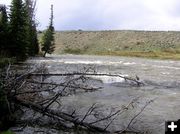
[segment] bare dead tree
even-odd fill
[[[96,103],[88,108],[86,112],[83,116],[79,117],[76,115],[78,114],[75,108],[72,113],[65,112],[57,110],[52,109],[51,106],[52,104],[57,103],[61,105],[59,101],[60,98],[69,94],[69,90],[73,89],[78,90],[76,89],[81,89],[84,91],[96,91],[102,87],[89,87],[88,83],[85,83],[90,79],[86,76],[104,76],[119,77],[134,82],[138,85],[142,85],[144,84],[132,78],[125,77],[120,75],[88,73],[89,69],[86,69],[85,72],[78,73],[78,72],[62,74],[48,74],[46,69],[43,65],[39,68],[30,70],[27,72],[22,72],[17,75],[16,71],[11,71],[10,64],[5,72],[1,74],[4,76],[3,82],[3,86],[6,90],[5,95],[8,96],[7,100],[9,105],[13,103],[20,106],[25,107],[41,114],[41,117],[46,116],[58,121],[54,123],[58,126],[62,126],[65,128],[69,128],[73,129],[78,128],[88,130],[93,132],[112,133],[108,129],[112,123],[116,118],[132,108],[135,102],[136,103],[139,98],[135,98],[129,102],[126,106],[122,107],[117,110],[113,112],[112,111],[107,115],[97,116],[97,112],[99,108]],[[123,133],[129,131],[128,129],[133,121],[137,118],[152,101],[146,102],[146,104],[137,115],[132,118],[127,126],[124,130],[117,130],[113,133]],[[45,81],[49,76],[67,77],[66,81],[60,83],[56,83]],[[40,95],[43,92],[51,92],[58,89],[58,93],[53,93],[47,97]],[[100,123],[106,121],[106,125],[102,126],[98,125]],[[92,116],[94,120],[90,121],[87,119]],[[39,76],[44,78],[39,80]],[[10,112],[11,110],[11,106],[9,106]],[[66,124],[71,124],[70,126]]]
[[[29,15],[31,20],[30,21],[34,23],[36,21],[35,18],[36,7],[37,1],[35,0],[25,0],[26,3],[28,7],[28,15]]]
[[[135,78],[128,77],[120,75],[115,74],[111,74],[99,73],[88,73],[84,72],[86,73],[76,72],[72,72],[74,73],[69,73],[55,74],[41,74],[33,73],[29,75],[34,76],[59,76],[63,77],[64,76],[103,76],[118,77],[125,79],[124,80],[133,82],[137,84],[138,86],[145,85],[144,83]]]

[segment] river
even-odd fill
[[[165,121],[170,120],[175,120],[180,119],[180,61],[166,60],[159,60],[139,58],[125,57],[98,56],[78,55],[63,55],[59,56],[49,56],[46,58],[36,58],[30,59],[26,62],[32,64],[38,64],[45,63],[47,66],[50,73],[62,73],[82,71],[86,67],[94,67],[97,73],[119,74],[124,76],[133,77],[138,76],[143,83],[146,85],[141,87],[128,85],[123,84],[123,79],[115,77],[102,76],[100,77],[93,77],[93,79],[101,80],[102,84],[100,85],[104,88],[94,92],[86,92],[67,96],[62,98],[61,101],[62,105],[67,109],[79,108],[79,110],[90,107],[92,104],[96,103],[106,107],[113,107],[120,108],[124,105],[128,104],[133,98],[140,97],[138,103],[138,107],[129,112],[126,113],[126,115],[121,115],[116,119],[116,123],[112,124],[110,128],[112,130],[118,129],[122,129],[126,126],[133,116],[139,112],[140,108],[142,108],[147,101],[154,99],[137,118],[135,123],[133,127],[139,130],[150,133],[159,134],[163,134],[165,130]]]

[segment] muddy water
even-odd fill
[[[30,63],[46,63],[48,68],[51,73],[61,73],[79,71],[83,70],[84,68],[91,67],[95,68],[97,73],[103,73],[120,74],[126,76],[132,77],[139,76],[141,81],[145,82],[145,86],[141,87],[132,86],[123,84],[123,79],[118,78],[114,77],[93,77],[94,79],[101,80],[103,88],[101,90],[94,92],[82,93],[68,96],[61,99],[61,103],[65,108],[70,110],[75,108],[80,110],[80,111],[91,106],[93,103],[97,103],[107,108],[111,107],[120,108],[124,105],[128,104],[133,98],[140,97],[137,107],[122,115],[117,118],[114,124],[112,124],[110,128],[111,130],[122,129],[126,126],[132,117],[139,112],[140,108],[142,108],[146,102],[152,99],[155,99],[142,113],[136,120],[136,123],[132,127],[142,131],[148,131],[148,133],[163,134],[165,130],[164,124],[166,120],[175,120],[180,119],[180,61],[164,60],[155,60],[136,58],[116,57],[94,56],[84,56],[64,55],[61,56],[50,56],[46,58],[36,58],[27,61]]]

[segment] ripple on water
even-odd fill
[[[49,59],[36,60],[37,63],[42,62],[49,64],[49,69],[55,71],[62,72],[62,68],[66,65],[68,66],[70,71],[74,70],[76,64],[78,69],[84,66],[88,68],[88,65],[97,65],[100,69],[98,73],[106,72],[107,73],[112,72],[116,73],[123,72],[123,74],[127,74],[132,75],[137,74],[143,79],[146,84],[144,87],[137,87],[127,86],[127,87],[123,85],[124,79],[119,77],[101,76],[91,76],[92,79],[99,80],[104,84],[104,88],[101,90],[95,92],[91,92],[73,95],[62,98],[62,103],[71,108],[74,106],[74,108],[88,108],[91,104],[97,102],[104,105],[109,106],[121,106],[125,104],[128,104],[131,99],[137,96],[142,96],[140,103],[143,103],[139,106],[143,106],[147,99],[157,98],[153,103],[149,105],[138,119],[142,124],[138,126],[142,129],[143,125],[148,126],[155,134],[159,134],[164,132],[164,121],[168,119],[172,119],[171,120],[179,118],[180,104],[179,106],[180,98],[180,93],[179,86],[180,88],[179,77],[180,64],[179,61],[173,61],[171,62],[155,60],[127,58],[117,58],[112,59],[100,58],[96,57],[92,58],[91,57],[85,58],[83,56],[75,57],[77,56],[69,57],[67,56],[65,57]],[[158,129],[160,130],[154,130],[158,125],[163,126]],[[168,77],[169,73],[174,75],[172,77]],[[118,64],[118,68],[114,67]],[[136,114],[140,111],[135,111]],[[59,79],[56,81],[60,81]],[[126,118],[123,120],[127,120]]]
[[[100,80],[102,83],[107,84],[113,83],[124,82],[124,79],[120,77],[116,77],[106,76],[91,76],[91,78],[98,80]]]

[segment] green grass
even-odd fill
[[[6,66],[8,64],[14,61],[10,58],[2,57],[0,57],[0,68],[2,68]]]
[[[14,134],[12,131],[8,130],[9,131],[0,132],[0,134]]]
[[[64,48],[64,53],[71,54],[83,54],[83,51],[81,49],[75,48],[74,49],[66,48],[65,50]]]
[[[2,68],[8,65],[9,64],[15,64],[13,63],[17,62],[15,58],[11,57],[10,59],[9,57],[0,55],[0,68]]]
[[[133,51],[120,51],[122,52],[118,51],[120,52],[104,52],[96,53],[96,55],[104,55],[119,56],[134,57],[150,58],[157,59],[169,59],[180,60],[180,53],[174,53],[164,52],[158,51],[154,52],[156,51],[148,52],[142,52],[138,51],[140,52],[136,51],[137,52]]]

